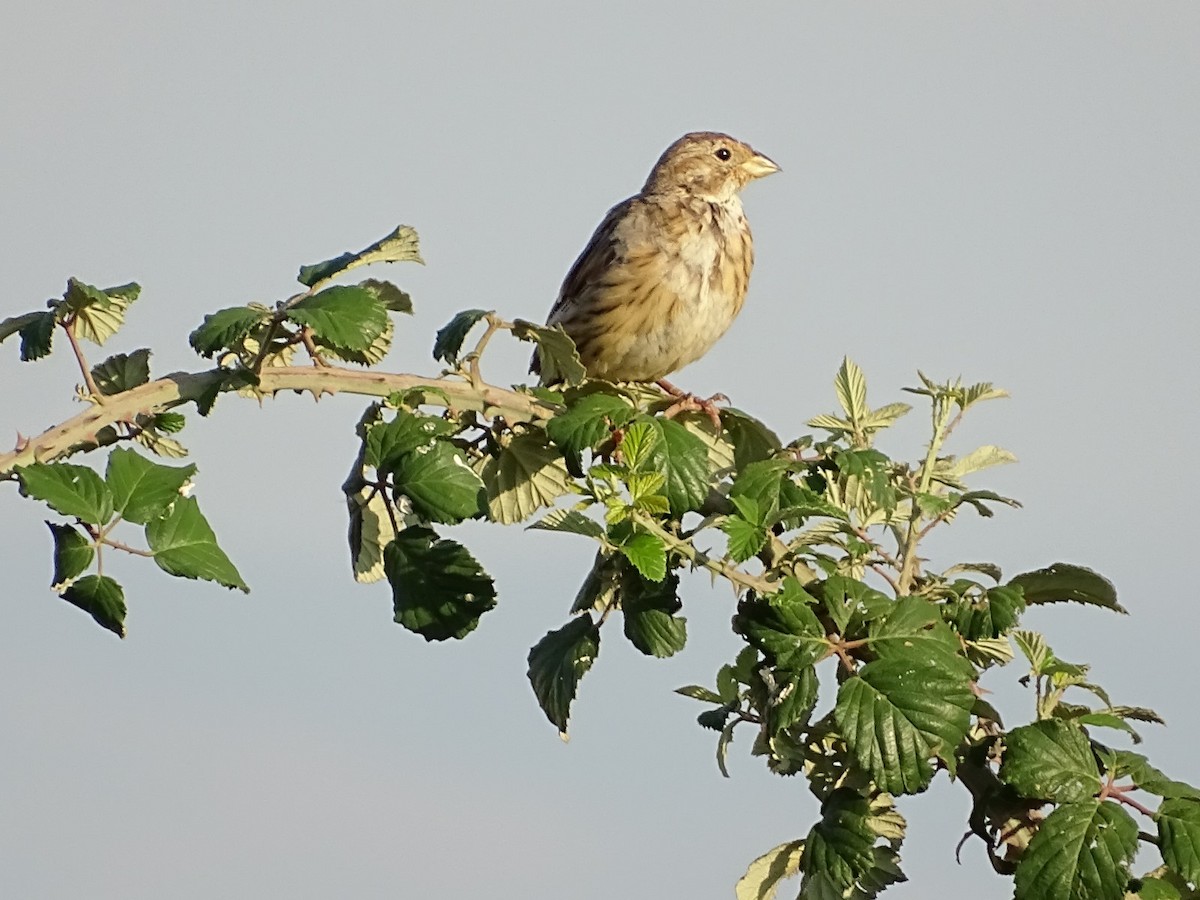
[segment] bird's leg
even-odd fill
[[[682,412],[689,411],[699,411],[705,413],[710,418],[718,435],[721,431],[721,424],[717,402],[729,402],[729,398],[723,394],[717,393],[706,399],[699,398],[695,394],[683,391],[664,379],[659,379],[656,384],[676,400],[667,408],[664,414],[666,418],[672,418]]]

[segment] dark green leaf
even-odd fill
[[[624,425],[635,415],[635,411],[624,398],[610,394],[592,393],[584,396],[546,424],[546,432],[550,438],[562,451],[578,473],[581,465],[581,455],[584,450],[594,450],[610,437],[612,429]]]
[[[560,325],[550,326],[541,326],[519,319],[513,323],[513,335],[519,339],[537,343],[532,370],[540,373],[542,384],[564,383],[568,385],[577,385],[583,382],[586,372],[574,343]]]
[[[1100,792],[1101,780],[1088,738],[1078,725],[1059,720],[1046,720],[1011,730],[1006,737],[1004,758],[999,774],[1001,779],[1025,798],[1068,802],[1085,800]]]
[[[388,324],[386,306],[369,291],[356,286],[334,286],[299,301],[288,309],[287,315],[290,320],[310,328],[320,341],[333,347],[356,351],[365,351],[382,335]]]
[[[118,353],[92,368],[92,376],[101,394],[110,395],[119,393],[148,382],[149,378],[149,359],[151,351],[147,349],[140,349],[131,354]]]
[[[697,715],[697,722],[701,727],[719,732],[723,732],[733,711],[727,706],[723,706],[718,708],[705,711]]]
[[[1135,881],[1130,887],[1132,893],[1125,896],[1139,900],[1181,900],[1182,895],[1179,889],[1167,881],[1158,878],[1146,877]]]
[[[1112,776],[1116,779],[1128,777],[1140,790],[1168,799],[1182,798],[1200,800],[1200,790],[1184,782],[1170,779],[1161,771],[1150,764],[1145,756],[1128,751],[1115,751],[1113,755],[1114,771]]]
[[[674,420],[639,416],[637,421],[649,422],[658,434],[644,470],[661,473],[667,478],[663,492],[667,498],[671,514],[676,517],[700,507],[707,498],[710,488],[707,449],[700,439]]]
[[[396,622],[430,641],[463,638],[477,627],[480,617],[496,605],[494,582],[464,546],[450,539],[439,539],[435,532],[423,526],[411,526],[400,532],[384,551],[385,573],[392,587]]]
[[[1200,803],[1194,799],[1165,799],[1158,809],[1158,833],[1163,860],[1172,869],[1194,884],[1200,883]]]
[[[595,538],[603,536],[605,532],[602,526],[579,511],[573,510],[551,510],[541,520],[527,527],[532,530],[543,530],[575,534]]]
[[[925,789],[934,773],[929,759],[936,756],[953,771],[955,750],[968,730],[974,699],[970,680],[957,669],[947,669],[926,660],[917,653],[899,654],[869,663],[841,685],[834,713],[837,724],[860,766],[871,775],[881,789],[893,794],[917,793]]]
[[[34,463],[17,469],[23,495],[45,502],[59,513],[95,525],[105,525],[113,515],[113,497],[108,487],[96,472],[87,467],[58,463],[52,464]]]
[[[375,279],[368,279],[359,283],[359,287],[369,292],[390,311],[413,315],[413,307],[410,295],[388,281]]]
[[[840,632],[845,635],[858,630],[858,624],[873,621],[893,611],[894,603],[887,596],[858,580],[834,574],[824,581],[809,586],[809,591],[820,596],[831,619]]]
[[[624,633],[632,644],[644,654],[661,658],[670,657],[684,648],[687,635],[685,618],[676,616],[682,605],[677,596],[679,579],[675,573],[656,581],[649,581],[633,573],[627,573],[621,582],[621,607],[624,618]]]
[[[752,463],[770,458],[781,446],[778,436],[760,421],[735,408],[725,408],[720,411],[721,421],[729,440],[733,444],[735,464],[739,473]]]
[[[975,672],[962,654],[959,637],[943,621],[937,606],[922,597],[904,597],[894,603],[886,618],[872,623],[870,645],[880,658],[886,659],[901,655],[916,655],[948,671],[959,671],[969,679]]]
[[[461,451],[446,442],[438,441],[427,447],[402,455],[390,469],[396,491],[410,498],[415,512],[423,518],[433,522],[453,524],[480,514],[485,510],[486,496],[483,483],[479,477],[467,464]]]
[[[43,357],[49,353],[51,349],[53,332],[56,325],[55,315],[51,312],[32,312],[20,316],[9,318],[0,323],[0,342],[15,333],[19,333],[21,337],[20,359],[24,361],[32,361]]]
[[[872,848],[877,838],[868,823],[870,811],[868,800],[855,791],[837,788],[826,800],[822,808],[822,818],[810,831],[806,841],[802,865],[807,880],[810,875],[823,874],[842,890],[848,889],[873,866],[874,858]]]
[[[987,589],[985,599],[974,601],[964,598],[947,607],[956,629],[966,640],[976,640],[996,638],[1004,635],[1019,623],[1019,617],[1026,605],[1020,588],[1009,586],[997,586]]]
[[[666,554],[664,545],[660,539],[652,535],[644,533],[634,533],[617,544],[618,548],[638,570],[643,577],[653,582],[661,582],[666,574]]]
[[[181,467],[171,467],[151,462],[129,448],[116,448],[109,456],[106,479],[112,493],[114,511],[127,521],[144,524],[162,514],[180,495],[180,491],[196,472],[194,463]]]
[[[388,235],[357,253],[347,252],[335,258],[311,265],[301,266],[297,279],[308,288],[355,267],[377,263],[410,261],[424,264],[419,252],[417,231],[409,226],[401,225]]]
[[[125,634],[124,622],[126,611],[123,590],[117,582],[107,576],[90,575],[79,579],[69,586],[63,593],[63,599],[90,614],[99,625],[123,638]]]
[[[1116,591],[1111,582],[1090,569],[1060,562],[1039,570],[1018,575],[1010,581],[1010,586],[1022,588],[1026,604],[1039,604],[1071,601],[1087,605],[1095,605],[1123,614],[1127,612],[1117,601]]]
[[[459,313],[445,326],[437,332],[433,349],[433,358],[437,361],[442,361],[451,366],[458,366],[462,344],[469,332],[475,324],[489,314],[490,310],[478,309],[469,309]]]
[[[207,580],[248,593],[249,589],[230,560],[217,544],[215,534],[202,514],[195,499],[190,497],[179,497],[165,514],[146,524],[146,537],[157,564],[167,573],[180,577]]]
[[[1122,900],[1129,877],[1129,865],[1137,845],[1137,824],[1115,803],[1086,800],[1061,805],[1041,823],[1018,866],[1015,877],[1016,900]]]
[[[793,579],[788,578],[782,591],[764,597],[752,594],[740,601],[733,625],[736,632],[746,637],[749,643],[763,652],[779,667],[797,674],[826,655],[829,647],[825,632],[813,610],[811,597]]]
[[[528,656],[528,677],[541,709],[565,739],[571,705],[576,695],[579,681],[592,666],[598,654],[600,633],[590,616],[585,614],[574,618],[562,628],[547,633],[531,650]]]
[[[53,586],[62,585],[76,577],[89,567],[94,557],[94,549],[91,541],[73,526],[46,522],[52,533],[55,544]]]
[[[808,666],[797,672],[778,669],[773,673],[777,679],[782,679],[773,683],[767,707],[767,729],[772,736],[784,729],[790,728],[798,722],[806,722],[811,714],[818,698],[818,690],[819,684],[814,667]]]
[[[393,468],[408,454],[433,445],[438,437],[449,433],[455,427],[445,419],[397,410],[394,417],[389,421],[370,424],[366,439],[364,463],[383,472]]]
[[[189,343],[197,353],[206,358],[211,358],[214,353],[234,347],[259,326],[265,323],[271,316],[270,310],[260,307],[239,306],[220,310],[205,317],[200,326],[195,329],[189,337]]]

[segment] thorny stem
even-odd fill
[[[93,400],[99,404],[106,403],[106,398],[99,390],[95,382],[75,332],[76,318],[71,315],[62,325],[80,369],[86,387]]]
[[[328,367],[329,364],[324,360],[315,344],[313,337],[312,329],[308,326],[304,326],[299,333],[299,337],[310,357],[313,365],[317,367]]]
[[[760,594],[773,594],[781,588],[779,584],[744,571],[736,567],[712,558],[694,546],[690,541],[682,540],[664,528],[655,519],[635,511],[633,517],[642,528],[658,537],[669,549],[678,553],[697,567],[704,568],[717,575],[723,577],[738,587],[755,591]]]
[[[153,558],[156,554],[152,551],[139,549],[104,536],[98,539],[98,543],[135,555],[144,557]]]
[[[511,329],[511,324],[499,318],[493,313],[488,313],[485,317],[488,326],[480,338],[473,350],[469,355],[469,376],[471,385],[478,390],[484,383],[481,373],[480,364],[481,357],[487,345],[495,333],[500,330]]]

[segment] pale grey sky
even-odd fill
[[[428,265],[383,271],[413,294],[418,314],[402,324],[389,369],[433,373],[432,334],[458,309],[481,306],[540,320],[567,267],[607,208],[638,188],[661,149],[686,130],[724,129],[773,157],[785,171],[745,192],[759,259],[745,311],[726,339],[675,380],[700,393],[722,391],[790,437],[833,403],[831,376],[845,353],[866,368],[874,402],[896,400],[916,374],[995,381],[1014,395],[969,419],[955,449],[999,442],[1022,462],[983,481],[1027,504],[988,521],[965,519],[933,548],[945,561],[993,559],[1011,574],[1062,559],[1096,567],[1115,581],[1130,618],[1076,609],[1031,612],[1062,658],[1089,662],[1117,701],[1155,706],[1172,724],[1147,735],[1151,759],[1174,776],[1200,782],[1190,657],[1200,620],[1189,561],[1197,496],[1192,455],[1200,437],[1200,252],[1200,5],[1180,2],[624,3],[266,3],[43,2],[6,13],[0,68],[0,245],[6,276],[0,318],[36,308],[72,275],[94,284],[143,283],[127,328],[104,351],[153,347],[155,372],[202,368],[185,339],[207,310],[289,294],[297,267],[369,243],[403,221],[419,228]],[[196,496],[254,593],[170,579],[140,559],[116,562],[129,599],[129,638],[121,643],[49,593],[50,547],[43,508],[0,490],[6,628],[0,634],[0,895],[17,898],[630,897],[724,898],[754,855],[808,831],[817,810],[802,782],[773,778],[735,742],[729,782],[713,764],[713,736],[693,724],[699,708],[670,689],[710,679],[732,652],[730,593],[688,581],[689,648],[665,663],[609,639],[581,691],[565,747],[539,712],[524,677],[527,647],[562,621],[592,553],[584,539],[475,526],[457,530],[497,580],[501,602],[466,642],[434,646],[392,624],[388,589],[350,581],[341,493],[362,401],[284,397],[262,408],[228,398],[182,433],[200,468]],[[945,783],[900,805],[912,824],[904,858],[911,881],[887,897],[1009,896],[975,844],[955,866],[952,846],[965,827],[966,793]],[[20,365],[14,341],[0,347],[0,419],[9,434],[35,432],[72,413],[76,372],[66,356]],[[486,371],[496,380],[522,380],[527,348],[498,346]],[[1015,722],[1032,708],[1010,672],[988,681]],[[884,449],[914,455],[922,432],[916,417]]]

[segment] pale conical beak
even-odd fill
[[[749,159],[742,163],[740,167],[752,178],[760,178],[781,171],[780,167],[772,160],[767,156],[760,154],[756,154]]]

